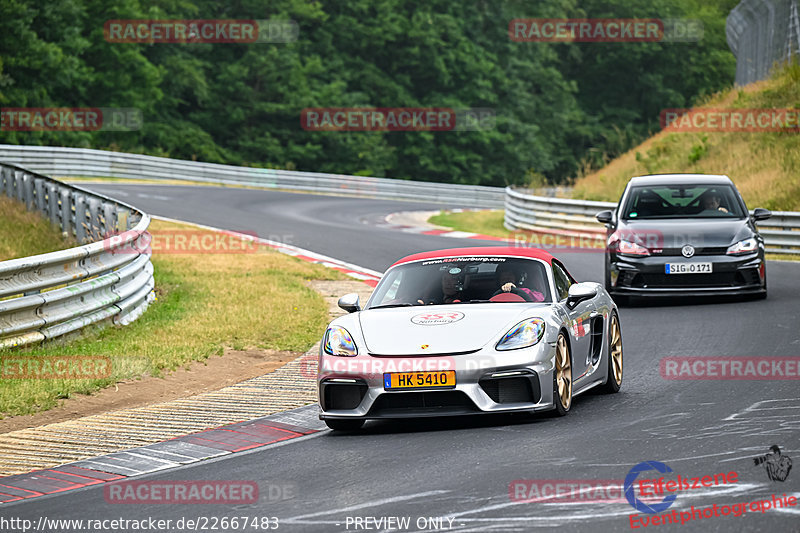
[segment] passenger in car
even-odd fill
[[[461,301],[458,297],[460,296],[458,288],[458,280],[457,276],[446,272],[442,276],[442,288],[443,296],[442,303],[457,303]]]
[[[458,275],[445,271],[441,277],[441,293],[434,296],[430,296],[417,300],[417,303],[422,304],[437,304],[458,303],[462,302],[459,298]]]
[[[675,214],[665,204],[662,198],[657,194],[649,190],[645,190],[640,193],[638,199],[636,211],[638,212],[638,218],[654,217]]]

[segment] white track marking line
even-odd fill
[[[159,200],[163,201],[167,201],[172,200],[172,197],[161,195],[156,195],[144,193],[136,193],[136,196],[142,198],[147,198]]]
[[[715,458],[721,456],[737,453],[736,451],[726,451],[722,452],[716,452],[716,453],[676,458],[669,458],[659,460],[665,463],[670,463],[684,461],[693,461],[698,459]],[[583,466],[589,467],[624,467],[626,466],[631,467],[637,464],[637,462],[633,462],[629,463],[617,463],[613,464],[609,463],[588,463]]]
[[[733,414],[723,419],[725,421],[741,420],[740,416],[748,416],[745,414],[756,411],[774,409],[781,409],[781,407],[773,407],[759,408],[760,405],[778,402],[796,402],[800,403],[800,398],[787,398],[785,399],[766,400],[757,402],[744,409],[744,410]],[[761,419],[764,415],[758,415]],[[797,408],[797,403],[793,407]]]
[[[480,235],[475,233],[460,231],[450,231],[452,232],[442,233],[438,235],[442,237],[459,238],[468,238]]]
[[[371,501],[347,507],[324,511],[293,517],[286,519],[282,519],[282,522],[290,523],[294,521],[337,513],[342,513],[360,509],[421,498],[443,494],[450,492],[449,490],[436,490],[431,491]]]

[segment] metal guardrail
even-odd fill
[[[510,230],[523,230],[544,233],[555,231],[562,233],[571,233],[576,235],[587,234],[593,236],[600,234],[605,234],[605,226],[597,222],[593,217],[597,212],[607,209],[614,209],[616,204],[606,202],[586,201],[535,196],[508,187],[506,191],[504,226]]]
[[[605,225],[597,222],[594,216],[599,211],[616,209],[617,204],[608,202],[585,201],[534,196],[508,187],[506,191],[504,226],[511,231],[520,230],[548,234],[564,234],[592,239],[604,238],[606,233]],[[760,233],[764,237],[768,253],[788,255],[800,255],[800,212],[773,212],[770,219],[758,223]]]
[[[57,337],[105,320],[125,325],[139,317],[154,298],[153,268],[151,261],[150,237],[147,231],[151,217],[132,206],[78,187],[68,185],[18,166],[0,163],[0,191],[26,204],[29,210],[38,210],[64,232],[87,244],[70,249],[0,262],[0,348],[28,345]]]
[[[164,180],[169,179],[293,190],[383,199],[408,200],[453,204],[466,207],[502,208],[504,200],[504,190],[500,187],[461,185],[381,178],[233,166],[89,149],[41,146],[0,145],[0,160],[18,164],[36,171],[59,177],[110,177],[126,179],[147,179]]]

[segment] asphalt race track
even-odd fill
[[[800,359],[800,263],[772,262],[768,264],[769,299],[761,301],[681,301],[621,308],[624,347],[624,380],[621,392],[613,397],[590,393],[576,398],[570,414],[564,418],[508,416],[369,423],[360,434],[334,434],[324,431],[285,443],[138,478],[145,480],[252,480],[259,483],[261,498],[253,505],[120,505],[106,503],[101,485],[4,506],[0,516],[25,518],[172,519],[206,517],[278,517],[281,531],[521,531],[562,526],[569,531],[630,531],[633,508],[622,497],[561,501],[557,503],[513,501],[508,490],[514,480],[556,480],[572,484],[595,480],[623,480],[634,465],[649,460],[663,462],[685,478],[737,471],[737,484],[680,492],[669,511],[752,502],[781,495],[800,497],[800,466],[782,482],[769,480],[765,469],[752,461],[775,445],[796,462],[800,461],[800,387],[797,380],[665,380],[659,373],[659,360],[669,356],[784,356]],[[442,207],[423,204],[229,188],[111,184],[88,186],[139,207],[149,213],[240,231],[249,231],[381,272],[406,253],[441,248],[498,244],[407,233],[379,225],[390,212]],[[710,517],[689,522],[681,527],[652,525],[646,531],[800,531],[800,506],[762,512],[749,509],[743,516]],[[602,254],[581,250],[555,251],[578,280],[602,281]],[[366,518],[408,517],[409,527],[398,530],[396,522],[362,521]],[[290,487],[279,496],[271,497],[271,487]]]

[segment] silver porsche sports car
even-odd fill
[[[562,264],[548,253],[534,248],[486,247],[443,250],[416,254],[401,259],[388,269],[362,310],[356,294],[344,295],[338,305],[349,313],[330,323],[321,342],[318,373],[320,416],[331,429],[356,430],[370,419],[554,410],[559,416],[569,412],[574,396],[598,386],[611,393],[619,391],[623,376],[623,347],[617,307],[600,283],[577,283]]]

